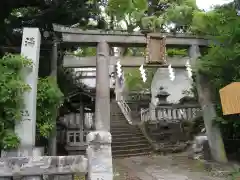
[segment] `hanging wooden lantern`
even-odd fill
[[[234,82],[230,84],[219,90],[221,101],[222,108],[223,114],[223,115],[238,114],[240,113],[240,82]]]
[[[161,64],[165,63],[166,59],[166,38],[164,37],[155,37],[150,35],[152,34],[148,34],[147,37],[146,54],[146,63],[149,64]]]

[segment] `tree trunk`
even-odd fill
[[[200,74],[197,74],[196,79],[199,102],[202,108],[203,113],[203,117],[206,130],[210,149],[211,150],[211,154],[214,160],[218,162],[225,163],[228,161],[227,159],[225,150],[224,145],[219,127],[215,124],[214,125],[214,120],[217,116],[215,106],[212,102],[211,93],[211,87],[207,78]]]
[[[214,121],[217,116],[215,106],[212,102],[211,93],[211,86],[208,78],[198,72],[196,68],[197,61],[201,54],[200,55],[200,50],[198,45],[192,45],[189,50],[189,54],[191,59],[191,64],[197,73],[196,74],[196,83],[198,95],[198,99],[202,109],[204,122],[208,139],[209,145],[213,159],[218,162],[225,163],[227,162],[227,159],[225,151],[224,145],[220,131],[219,127],[215,124],[214,125]]]

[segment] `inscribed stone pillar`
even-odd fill
[[[32,61],[32,68],[26,68],[22,70],[22,73],[25,83],[29,85],[31,89],[23,94],[24,101],[24,105],[22,112],[22,120],[15,125],[15,133],[19,136],[20,140],[20,145],[19,149],[6,152],[2,151],[2,157],[32,156],[34,157],[43,155],[43,148],[35,148],[36,128],[36,105],[37,93],[38,71],[39,60],[40,46],[41,36],[38,28],[24,28],[23,31],[22,44],[21,51],[21,55]],[[23,180],[40,180],[42,177],[34,176],[23,177]],[[1,178],[1,180],[3,179],[5,178]]]
[[[15,129],[16,134],[20,137],[21,147],[31,147],[35,146],[36,128],[36,106],[37,92],[38,74],[39,60],[40,46],[41,36],[38,28],[24,28],[23,31],[22,44],[21,51],[21,55],[27,58],[32,61],[33,65],[32,64],[32,68],[26,68],[22,70],[22,72],[25,83],[29,85],[31,89],[29,91],[25,92],[23,96],[24,98],[24,103],[25,107],[23,107],[23,109],[22,120],[18,123],[16,124]]]
[[[89,145],[87,149],[88,163],[88,180],[112,180],[113,178],[112,159],[111,144],[110,123],[110,98],[109,77],[108,75],[109,71],[108,67],[109,63],[109,45],[105,42],[101,42],[98,44],[97,51],[96,76],[96,93],[95,116],[95,123],[96,131],[90,132],[87,136],[87,141]]]
[[[214,104],[212,103],[211,94],[211,87],[208,80],[200,74],[198,72],[196,75],[196,82],[199,99],[199,103],[200,103],[202,109],[204,122],[208,139],[209,145],[213,159],[219,162],[225,163],[227,160],[224,145],[220,131],[217,125],[213,125],[215,124],[213,122],[216,117],[216,112]],[[193,69],[195,69],[196,61],[200,55],[200,53],[199,46],[196,45],[192,45],[189,50],[189,54],[191,59],[191,64],[193,65]]]

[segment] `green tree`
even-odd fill
[[[124,68],[125,83],[129,91],[135,91],[139,92],[144,91],[148,89],[150,90],[151,89],[151,85],[153,77],[157,69],[158,68],[147,68],[145,69],[147,80],[146,82],[143,82],[140,72],[139,68],[135,67],[137,68]]]
[[[143,29],[147,29],[153,31],[165,31],[167,25],[171,30],[170,24],[175,25],[172,29],[173,32],[182,31],[186,32],[191,24],[193,16],[193,12],[197,10],[196,0],[152,0],[148,1],[144,0],[137,0],[133,1],[129,0],[110,0],[108,3],[108,7],[107,9],[110,16],[115,18],[118,22],[122,20],[126,22],[128,29],[132,30],[138,26]]]
[[[21,31],[15,31],[20,28],[25,27],[36,27],[40,28],[41,32],[48,31],[52,31],[52,23],[56,23],[71,26],[78,23],[80,27],[86,28],[87,25],[89,28],[93,28],[88,26],[90,18],[98,22],[97,27],[98,28],[104,29],[105,25],[105,22],[101,16],[99,8],[100,2],[93,0],[22,0],[18,1],[12,0],[2,0],[0,10],[2,12],[0,15],[0,46],[19,46],[21,39]],[[3,55],[3,53],[10,49],[0,48],[2,51],[0,55]]]
[[[0,72],[1,70],[0,79],[0,132],[0,149],[6,149],[17,148],[19,144],[19,140],[14,131],[14,126],[16,122],[21,121],[21,117],[23,113],[29,113],[27,112],[23,112],[24,107],[23,100],[23,93],[24,93],[30,90],[29,85],[24,82],[22,78],[22,70],[25,68],[32,68],[32,62],[18,55],[11,55],[9,54],[0,59]],[[38,83],[37,104],[37,140],[44,138],[44,140],[48,138],[53,127],[54,120],[56,119],[58,109],[62,103],[63,96],[56,83],[56,80],[49,77],[47,78],[40,78]]]
[[[213,10],[209,12],[197,14],[193,16],[200,21],[195,21],[192,27],[200,34],[205,34],[214,35],[213,39],[215,44],[210,47],[205,55],[200,59],[198,67],[198,71],[209,79],[213,89],[212,93],[213,101],[216,105],[218,118],[216,118],[216,122],[218,123],[221,128],[224,138],[239,138],[240,126],[239,120],[239,115],[223,116],[221,107],[221,103],[219,95],[219,90],[230,83],[240,81],[240,65],[239,61],[240,55],[240,25],[240,19],[236,12],[236,8],[233,3],[230,3],[225,5],[217,7]]]

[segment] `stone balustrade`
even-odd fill
[[[196,105],[166,105],[162,106],[158,106],[154,109],[148,110],[150,109],[142,109],[141,112],[141,121],[144,122],[156,123],[160,121],[175,122],[179,122],[185,120],[191,120],[196,117],[201,115],[201,110],[200,106]]]

